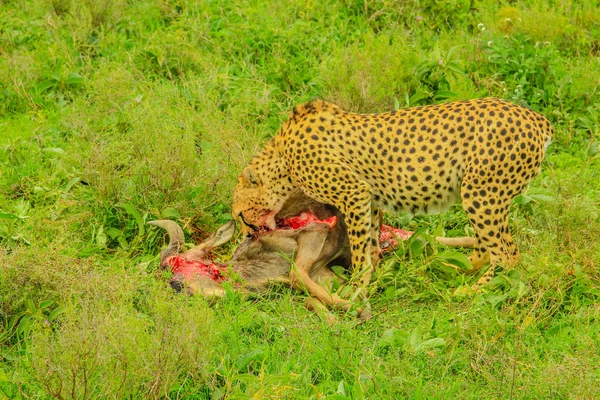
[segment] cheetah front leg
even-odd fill
[[[380,209],[376,208],[371,203],[371,233],[370,231],[371,239],[371,264],[374,271],[377,267],[381,258],[381,250],[379,246],[379,237],[381,230],[383,213]]]
[[[371,190],[369,185],[356,179],[353,183],[349,178],[347,185],[347,189],[340,197],[344,200],[339,204],[335,204],[344,214],[347,227],[352,259],[352,268],[354,277],[358,276],[360,286],[365,288],[369,285],[373,272],[374,267],[379,258],[377,239],[375,239],[375,246],[372,245],[373,241],[373,232],[375,229],[375,237],[378,238],[379,227],[372,227],[372,223],[373,219],[379,220],[378,210],[372,214],[371,207]]]
[[[371,209],[372,197],[371,187],[349,168],[342,164],[330,164],[328,169],[335,171],[336,180],[332,182],[331,176],[326,173],[326,169],[322,168],[314,171],[311,182],[299,182],[302,189],[308,196],[327,204],[335,206],[343,213],[347,227],[349,241],[352,259],[353,276],[356,277],[360,272],[359,283],[363,288],[369,285],[373,271],[371,238],[372,234],[372,219],[379,220],[379,211],[372,213]],[[314,182],[328,182],[321,187]],[[378,230],[375,237],[379,238]]]

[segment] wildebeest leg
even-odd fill
[[[473,248],[475,247],[476,239],[472,237],[441,237],[439,236],[435,238],[437,242],[443,245],[455,247],[460,247]]]
[[[332,325],[337,322],[337,319],[321,301],[315,298],[311,297],[305,300],[305,305],[308,310],[312,311],[316,314],[329,325]]]
[[[298,250],[294,261],[294,265],[290,272],[290,280],[295,287],[301,290],[305,290],[311,295],[330,307],[348,311],[352,305],[350,301],[342,299],[336,295],[330,293],[323,287],[311,279],[310,274],[311,269],[317,266],[317,263],[320,262],[319,257],[327,236],[327,226],[315,224],[307,229],[298,238]],[[358,310],[359,314],[363,310]]]

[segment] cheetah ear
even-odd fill
[[[242,176],[242,181],[245,186],[247,186],[251,187],[260,185],[260,180],[258,176],[251,168],[247,167],[243,172],[241,178]]]

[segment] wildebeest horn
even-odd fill
[[[161,252],[161,265],[163,265],[165,260],[170,256],[176,254],[182,253],[184,248],[185,238],[184,233],[182,229],[176,222],[169,220],[157,220],[153,221],[149,221],[148,224],[157,226],[161,228],[166,230],[169,236],[169,243],[167,248]]]

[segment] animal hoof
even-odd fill
[[[328,326],[332,326],[336,324],[338,321],[337,317],[334,315],[330,313],[326,313],[322,318],[324,318],[324,320]]]
[[[307,309],[314,312],[320,318],[329,326],[331,326],[338,322],[336,316],[331,313],[321,302],[317,300],[312,298],[305,299],[305,305]]]
[[[185,278],[180,274],[176,274],[170,279],[169,283],[172,289],[173,289],[180,294],[183,290],[185,286]]]
[[[478,292],[478,288],[476,283],[475,285],[471,286],[462,286],[457,288],[454,292],[454,296],[461,297],[465,297],[473,295]]]
[[[371,319],[373,316],[371,310],[370,304],[368,302],[365,307],[361,309],[358,310],[358,317],[361,321],[365,321]]]

